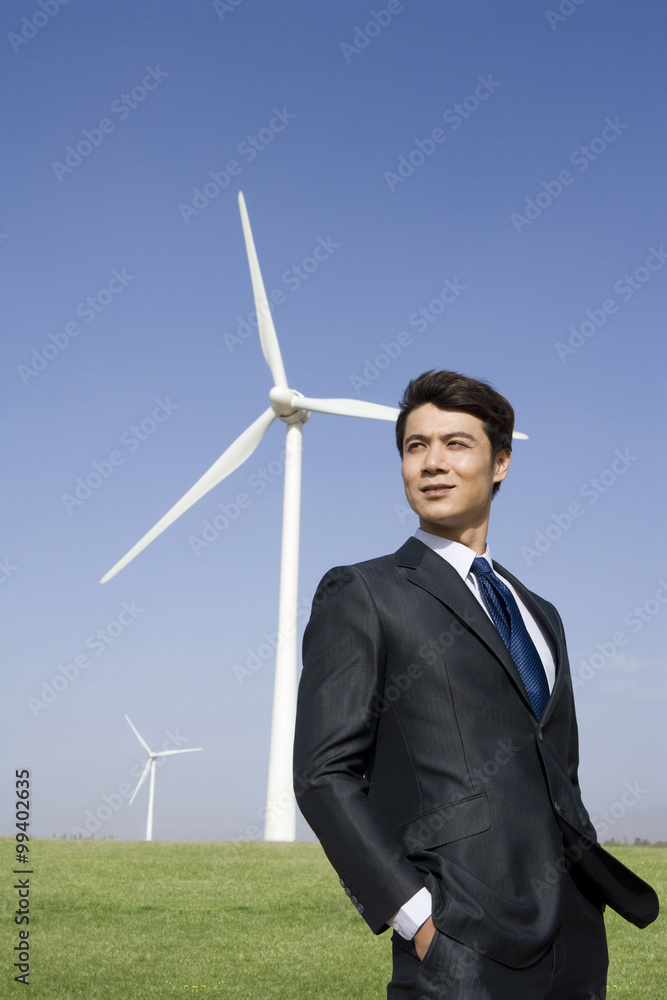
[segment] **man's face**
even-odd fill
[[[468,413],[440,409],[429,402],[413,410],[407,418],[403,446],[402,475],[408,502],[420,519],[420,525],[424,530],[467,544],[483,530],[485,534],[489,516],[493,485],[505,479],[511,455],[509,449],[503,449],[492,462],[491,445],[480,419]]]

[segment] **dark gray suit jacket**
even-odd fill
[[[578,789],[578,739],[571,680],[562,622],[556,610],[496,564],[549,635],[556,650],[556,682],[541,721],[535,718],[515,665],[491,620],[454,569],[422,542],[413,537],[395,554],[330,571],[320,582],[305,635],[294,750],[295,790],[301,810],[320,840],[348,895],[376,934],[387,929],[387,920],[425,884],[433,893],[435,926],[462,943],[515,968],[531,963],[546,950],[557,932],[563,871],[570,869],[588,897],[602,907],[606,903],[640,927],[654,920],[659,907],[654,890],[596,844],[596,836]]]

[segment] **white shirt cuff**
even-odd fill
[[[428,889],[424,887],[406,902],[392,918],[388,920],[388,924],[402,937],[407,940],[411,940],[422,925],[432,914],[432,898]]]

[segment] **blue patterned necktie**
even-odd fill
[[[483,598],[499,633],[517,667],[537,719],[541,717],[550,695],[548,684],[544,668],[536,648],[527,630],[517,603],[510,590],[493,571],[486,559],[478,556],[474,559],[471,569],[478,581]]]

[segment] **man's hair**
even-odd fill
[[[492,460],[505,448],[511,451],[514,422],[514,412],[511,404],[486,381],[471,378],[456,372],[431,370],[410,381],[399,404],[400,411],[396,424],[396,441],[399,452],[402,456],[406,422],[409,414],[418,407],[430,403],[441,409],[470,413],[482,421],[483,428],[491,444]],[[495,496],[501,484],[496,482],[493,487],[493,496]]]

